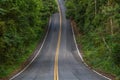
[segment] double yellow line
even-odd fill
[[[60,6],[58,0],[57,0],[58,10],[59,8],[60,21],[60,28],[58,36],[58,40],[57,45],[55,58],[54,69],[54,80],[59,80],[58,67],[58,59],[60,46],[61,38],[62,25],[62,21],[61,12]]]

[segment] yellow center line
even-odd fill
[[[58,40],[57,45],[55,58],[54,69],[54,80],[59,80],[58,67],[58,58],[60,45],[61,40],[61,36],[62,26],[62,22],[61,11],[58,0],[57,1],[59,11],[60,19],[60,28],[58,36]]]

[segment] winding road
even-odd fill
[[[41,50],[36,58],[25,70],[18,74],[12,77],[10,80],[108,80],[108,79],[100,75],[99,75],[93,71],[88,68],[82,61],[79,55],[77,50],[76,45],[73,34],[72,28],[69,20],[66,19],[65,14],[66,9],[64,5],[64,0],[59,0],[58,3],[59,7],[59,11],[60,13],[53,14],[51,17],[51,20],[47,36]]]

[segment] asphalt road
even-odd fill
[[[53,14],[53,16],[51,18],[51,25],[50,23],[48,34],[44,44],[41,51],[38,56],[27,69],[13,79],[11,80],[109,80],[97,74],[84,65],[82,61],[78,55],[78,54],[75,43],[73,36],[72,29],[70,23],[70,21],[66,19],[65,14],[64,0],[59,0],[59,6],[61,9],[61,15],[60,17],[59,13]],[[62,22],[61,23],[61,27],[60,24],[60,18]],[[57,77],[57,78],[55,77],[56,75]],[[56,58],[57,57],[59,58]]]

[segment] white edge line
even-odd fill
[[[50,26],[51,22],[51,16],[50,18],[48,28],[46,35],[41,46],[39,50],[30,63],[22,70],[11,78],[8,80],[11,80],[15,78],[25,71],[32,63],[37,57],[41,51],[41,49],[42,49],[47,37]]]
[[[83,58],[80,52],[79,51],[76,40],[75,35],[72,24],[71,23],[72,29],[72,31],[75,44],[78,54],[82,61],[83,62],[84,62]]]
[[[71,22],[72,31],[75,44],[78,54],[84,64],[89,68],[90,68],[85,62],[78,48],[78,46],[76,40],[75,35],[72,24]],[[92,71],[105,78],[109,80],[113,80],[103,75],[96,71],[92,69]]]

